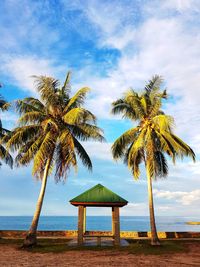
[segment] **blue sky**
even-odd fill
[[[98,123],[104,130],[107,143],[100,144],[91,142],[84,144],[93,161],[93,170],[91,174],[80,165],[78,173],[71,172],[65,184],[54,184],[53,177],[49,179],[42,212],[43,215],[76,215],[78,210],[67,203],[70,199],[99,182],[111,189],[129,201],[129,205],[121,210],[122,215],[148,215],[147,188],[144,171],[139,181],[134,181],[126,167],[121,163],[113,162],[110,151],[111,144],[119,135],[131,126],[130,122],[111,116],[110,111],[110,103],[119,97],[127,88],[132,87],[139,90],[152,75],[157,74],[163,75],[170,99],[164,106],[166,113],[174,116],[176,123],[175,132],[193,148],[197,156],[197,161],[194,165],[190,160],[178,161],[175,167],[169,162],[169,178],[154,182],[155,210],[157,215],[199,216],[200,188],[200,163],[199,159],[200,149],[200,109],[199,105],[200,93],[199,85],[200,73],[200,33],[199,29],[200,19],[200,2],[196,0],[173,0],[163,1],[151,0],[113,1],[96,0],[54,1],[9,0],[0,2],[1,15],[0,20],[0,80],[3,85],[1,92],[8,101],[29,96],[37,96],[31,75],[50,75],[63,81],[68,70],[72,71],[72,87],[74,91],[83,86],[89,86],[92,90],[87,100],[87,106],[98,118]],[[32,215],[34,210],[41,182],[36,181],[31,174],[31,167],[10,170],[7,166],[3,165],[0,171],[0,215]],[[5,126],[11,129],[16,125],[17,115],[13,110],[0,115]],[[110,209],[89,209],[89,215],[110,214]]]

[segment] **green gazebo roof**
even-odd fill
[[[91,188],[83,193],[72,199],[70,201],[71,204],[76,206],[80,205],[89,206],[119,206],[121,207],[127,204],[129,202],[107,188],[100,184],[97,184],[97,185]]]

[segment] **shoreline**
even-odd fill
[[[187,239],[187,238],[198,239],[200,238],[200,232],[187,231],[182,231],[170,232],[168,231],[164,232],[158,231],[158,237],[161,239],[178,239],[182,238]],[[40,230],[36,233],[38,233],[38,237],[42,237],[63,238],[73,238],[77,237],[78,230],[67,230],[66,231],[54,230],[53,231],[49,230],[41,231]],[[123,238],[137,239],[144,238],[151,238],[151,232],[149,231],[120,231],[120,237]],[[0,230],[0,238],[24,238],[26,234],[27,230]],[[112,232],[110,231],[87,231],[87,233],[91,236],[101,235],[102,237],[105,236],[112,236]]]

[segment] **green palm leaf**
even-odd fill
[[[83,87],[85,88],[81,88],[69,101],[64,110],[64,114],[67,110],[69,110],[73,108],[79,107],[84,104],[84,101],[86,97],[86,94],[91,90],[87,87]]]
[[[13,166],[13,159],[11,155],[7,149],[3,145],[5,139],[7,139],[10,133],[11,132],[3,127],[1,119],[0,120],[0,159],[4,161],[3,162],[7,164],[12,168]],[[8,103],[0,94],[0,109],[2,112],[6,111],[11,107],[11,103]],[[1,83],[0,86],[1,87],[2,87]],[[1,165],[2,165],[1,161],[0,164]]]

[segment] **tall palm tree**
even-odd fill
[[[165,154],[172,158],[174,164],[177,157],[191,156],[194,161],[195,159],[195,155],[193,151],[189,146],[173,133],[174,119],[170,116],[165,114],[161,109],[163,99],[167,98],[166,90],[161,91],[160,87],[162,83],[162,78],[156,74],[146,85],[144,89],[140,94],[131,89],[126,92],[122,98],[112,103],[112,114],[123,114],[123,118],[127,118],[134,122],[137,122],[137,126],[130,129],[121,135],[113,144],[112,149],[113,158],[117,160],[119,159],[123,159],[125,164],[127,164],[136,180],[140,177],[140,165],[143,161],[144,165],[145,165],[148,185],[148,192],[151,232],[151,245],[159,245],[159,240],[157,235],[154,212],[152,188],[152,181],[160,177],[165,177],[168,173],[168,168],[167,161]]]
[[[21,116],[19,120],[19,126],[13,130],[9,138],[6,138],[7,148],[18,152],[16,159],[17,165],[28,165],[33,159],[33,175],[42,180],[41,188],[32,222],[29,230],[24,241],[24,246],[34,246],[37,242],[37,228],[45,192],[48,175],[49,175],[55,166],[55,173],[54,177],[56,181],[65,180],[68,173],[71,167],[77,168],[77,154],[85,166],[90,170],[92,169],[92,163],[89,156],[79,141],[84,141],[91,139],[98,141],[103,141],[102,131],[96,125],[96,117],[89,111],[82,107],[87,93],[90,89],[86,88],[79,89],[76,94],[70,97],[70,73],[68,73],[64,84],[60,89],[58,80],[51,77],[41,76],[34,76],[36,88],[40,96],[40,99],[30,97],[16,102],[17,109]]]
[[[0,159],[2,160],[12,168],[13,164],[13,160],[12,157],[6,149],[2,144],[1,142],[2,138],[4,138],[9,132],[10,131],[3,127],[2,122],[0,117]],[[9,103],[0,95],[0,111],[2,112],[6,111],[9,107]],[[1,83],[0,85],[0,89],[2,87]],[[0,164],[1,165],[2,165],[1,161]]]

